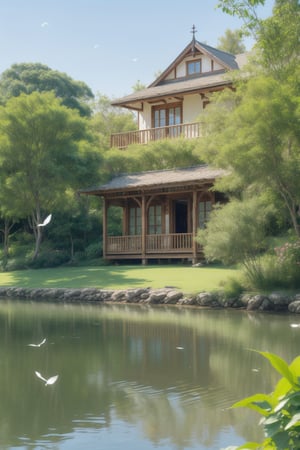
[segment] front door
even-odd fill
[[[175,218],[174,225],[175,233],[187,233],[188,231],[188,204],[187,200],[176,200],[174,206],[174,220]]]

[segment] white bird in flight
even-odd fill
[[[38,227],[42,227],[48,225],[50,222],[52,218],[52,214],[49,214],[42,223],[38,224]]]
[[[60,375],[56,375],[51,377],[47,379],[42,376],[39,372],[35,371],[36,376],[42,380],[45,381],[45,386],[54,384],[57,380],[59,376]]]
[[[38,344],[28,344],[28,346],[36,347],[40,347],[46,342],[46,338],[45,338]]]

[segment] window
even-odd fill
[[[163,127],[171,125],[177,125],[181,123],[182,123],[182,110],[181,105],[173,105],[168,107],[164,106],[154,107],[153,110],[153,118],[154,116],[153,124],[154,128]]]
[[[155,133],[155,139],[162,139],[168,136],[176,137],[181,135],[181,129],[180,125],[182,122],[182,108],[181,104],[171,104],[173,105],[165,106],[167,105],[153,107],[153,128],[162,128],[164,129],[156,130]],[[164,128],[162,127],[170,127],[168,128]]]
[[[162,232],[162,216],[161,205],[155,205],[149,207],[148,216],[148,233],[151,234],[161,234]]]
[[[197,60],[189,61],[187,63],[187,75],[201,74],[202,68],[201,59]]]
[[[206,224],[207,220],[208,221],[210,213],[212,208],[212,204],[211,200],[207,199],[204,199],[199,202],[198,225],[200,229],[201,229],[205,228]]]
[[[131,207],[129,210],[129,235],[141,235],[141,208],[139,207]]]

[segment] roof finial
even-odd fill
[[[195,43],[196,43],[195,34],[197,31],[195,25],[193,24],[191,32],[193,36],[192,41],[192,54],[194,58],[196,52]]]
[[[193,35],[193,42],[195,39],[195,34],[197,31],[197,30],[194,24],[193,24],[191,32]]]

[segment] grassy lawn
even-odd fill
[[[4,273],[0,273],[0,286],[12,286],[33,288],[52,287],[76,288],[93,287],[105,289],[122,289],[140,287],[163,288],[161,287],[171,286],[187,293],[216,290],[230,277],[239,275],[238,269],[229,269],[214,267],[156,266],[102,266],[100,267],[77,267],[16,271]]]

